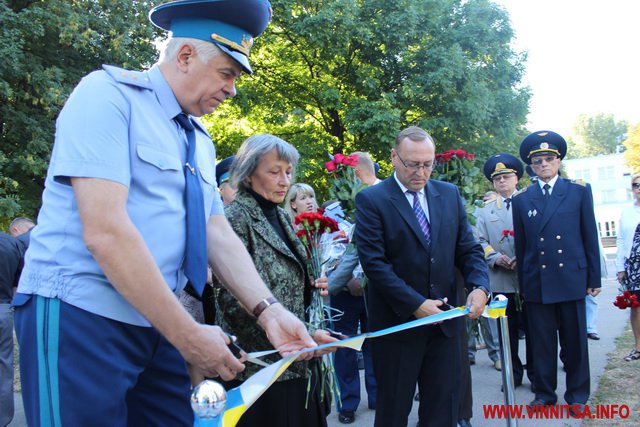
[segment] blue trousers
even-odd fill
[[[0,303],[0,426],[6,426],[12,421],[14,414],[13,385],[14,372],[13,368],[13,314],[9,303]]]
[[[17,334],[20,345],[20,363],[24,406],[28,426],[90,426],[94,427],[135,426],[193,426],[193,413],[190,407],[190,382],[185,363],[178,351],[153,328],[135,326],[96,315],[63,302],[58,299],[33,296],[21,306],[16,307],[15,320]]]
[[[360,391],[360,378],[356,351],[349,349],[338,349],[334,357],[335,369],[340,391],[340,400],[339,411],[356,411],[361,400]],[[334,322],[334,329],[348,336],[358,335],[358,326],[362,332],[367,332],[367,315],[363,296],[354,298],[347,290],[331,296],[331,306],[344,312],[340,320]],[[373,364],[369,340],[365,340],[362,350],[364,359],[365,377],[365,385],[368,397],[368,406],[372,409],[376,408],[377,387],[373,369]]]

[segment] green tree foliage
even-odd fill
[[[623,144],[625,148],[624,155],[625,161],[627,165],[632,171],[634,173],[640,173],[640,122],[634,125],[630,125],[628,129],[628,137]]]
[[[528,89],[521,86],[524,56],[516,53],[509,46],[513,34],[506,12],[488,0],[331,0],[272,0],[274,18],[266,33],[258,39],[252,53],[255,74],[239,84],[237,102],[223,105],[209,121],[221,157],[233,154],[245,136],[255,132],[270,132],[290,141],[301,151],[302,159],[297,180],[311,183],[321,197],[326,196],[327,176],[321,169],[328,153],[369,151],[382,167],[382,175],[390,173],[389,150],[399,129],[411,124],[422,126],[434,136],[439,149],[458,148],[473,151],[481,160],[498,151],[515,152],[523,132],[529,97]]]
[[[55,119],[69,94],[82,76],[106,63],[135,68],[146,67],[154,62],[156,50],[149,40],[155,39],[158,34],[146,19],[152,2],[129,0],[48,0],[42,1],[14,0],[0,0],[0,75],[0,212],[4,218],[22,214],[33,217],[38,210],[54,134]]]
[[[272,0],[274,19],[264,35],[258,38],[251,55],[255,73],[238,83],[238,96],[205,119],[215,140],[219,159],[233,154],[246,136],[262,132],[271,132],[293,143],[303,154],[297,180],[313,184],[322,199],[329,187],[323,165],[330,153],[366,150],[382,165],[381,176],[390,174],[389,149],[398,131],[409,124],[421,125],[435,137],[439,151],[452,148],[473,151],[480,161],[497,151],[515,152],[523,131],[530,92],[520,85],[525,57],[509,48],[513,33],[505,10],[486,0]],[[72,89],[82,76],[106,62],[135,70],[151,65],[157,55],[151,42],[161,35],[147,20],[148,9],[165,0],[147,1],[125,0],[0,0],[0,97],[0,211],[6,218],[20,213],[33,217],[37,211],[54,135],[54,120]]]
[[[593,116],[583,114],[579,116],[573,126],[573,131],[576,136],[569,148],[567,155],[571,158],[587,157],[592,156],[615,153],[618,146],[625,140],[628,126],[627,122],[623,120],[617,121],[612,114],[599,113]]]

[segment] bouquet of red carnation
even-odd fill
[[[503,230],[502,231],[501,236],[502,234],[501,240],[500,238],[499,243],[503,243],[504,239],[509,237],[509,236],[513,237],[514,235],[514,230],[510,230],[507,229]]]
[[[637,295],[627,290],[623,290],[621,294],[617,296],[613,304],[620,309],[633,308],[640,307],[640,302]]]
[[[344,219],[352,224],[355,223],[355,197],[358,192],[367,186],[356,177],[355,170],[358,164],[358,156],[354,154],[346,156],[340,153],[331,156],[331,161],[325,163],[325,168],[332,174],[334,178],[331,182],[331,186],[329,192],[331,198],[340,201],[345,217]]]
[[[332,239],[331,235],[338,231],[338,225],[336,221],[317,212],[307,212],[296,216],[293,223],[301,228],[296,234],[306,249],[309,260],[309,271],[313,279],[322,278],[328,266],[327,252],[328,244]],[[319,289],[314,288],[309,309],[309,323],[316,328],[323,329],[327,327],[324,312],[324,305]]]
[[[465,203],[465,209],[468,215],[469,222],[473,225],[475,224],[475,218],[473,215],[477,207],[476,200],[481,199],[485,187],[484,176],[475,164],[475,158],[474,154],[461,149],[445,150],[444,152],[435,154],[435,166],[432,173],[432,178],[450,183],[457,186]]]

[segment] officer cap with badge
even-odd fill
[[[156,26],[171,32],[174,37],[185,37],[199,39],[215,43],[221,50],[230,56],[240,64],[245,72],[251,74],[252,70],[248,58],[254,39],[264,32],[271,18],[272,13],[271,6],[268,0],[180,0],[158,5],[149,12],[149,20]]]
[[[216,166],[216,181],[219,186],[230,179],[230,168],[236,156],[230,156],[220,161]]]
[[[561,159],[565,157],[567,150],[567,144],[563,137],[552,131],[543,130],[532,133],[522,140],[519,151],[521,159],[528,165],[532,163],[532,158],[538,155],[546,155],[550,154],[555,155]]]
[[[521,161],[511,154],[503,153],[498,153],[487,160],[484,164],[483,171],[488,180],[493,182],[493,178],[499,175],[509,173],[514,173],[520,179],[523,173],[523,166]]]

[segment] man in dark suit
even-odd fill
[[[583,182],[560,178],[558,172],[567,148],[565,140],[555,132],[539,131],[529,135],[521,142],[520,155],[526,164],[531,164],[539,180],[513,197],[514,232],[519,284],[524,298],[529,329],[528,334],[535,359],[536,374],[533,379],[536,391],[531,406],[556,404],[558,334],[565,356],[566,384],[565,401],[571,405],[585,405],[590,393],[590,377],[586,329],[585,294],[596,296],[600,291],[601,285],[598,239],[590,186]]]
[[[390,154],[395,170],[393,176],[375,186],[364,189],[356,197],[357,215],[356,240],[361,263],[369,282],[369,328],[374,331],[441,312],[445,301],[457,302],[456,267],[462,273],[469,295],[466,301],[471,310],[470,317],[478,317],[482,312],[490,294],[487,270],[481,245],[474,239],[458,188],[448,183],[429,180],[435,159],[435,144],[425,130],[413,126],[401,131]],[[463,319],[454,319],[438,325],[416,328],[372,340],[374,370],[378,386],[375,427],[406,426],[417,381],[420,395],[419,426],[455,426],[457,422],[460,367],[460,348],[458,336],[463,326]]]

